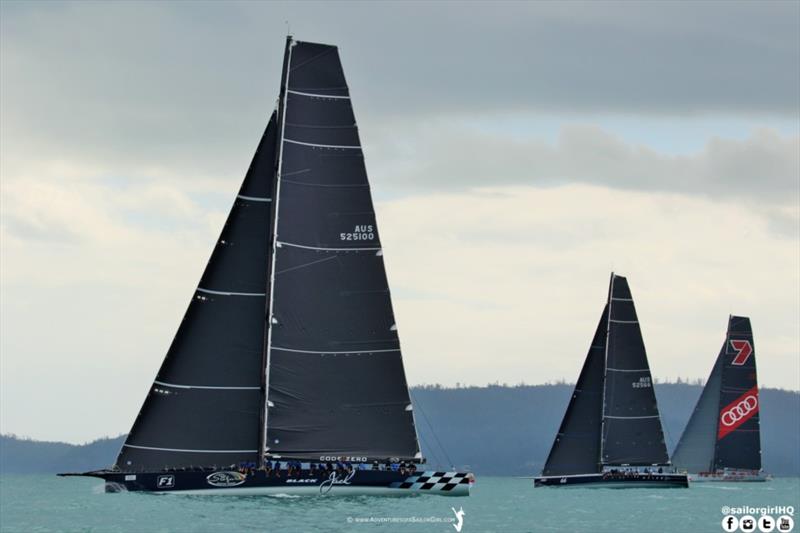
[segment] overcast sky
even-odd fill
[[[603,306],[611,270],[628,276],[637,305],[653,374],[658,379],[706,378],[723,341],[729,312],[753,317],[761,385],[800,390],[800,2],[338,3],[67,3],[3,3],[0,7],[0,430],[39,438],[81,441],[128,430],[180,322],[276,99],[287,21],[298,39],[338,44],[352,95],[376,205],[408,378],[412,384],[575,381]]]

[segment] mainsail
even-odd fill
[[[336,46],[291,41],[288,47],[282,92],[280,141],[270,308],[271,323],[267,351],[268,394],[266,424],[266,451],[270,457],[316,460],[329,457],[352,461],[382,459],[417,460],[421,459],[383,259],[383,255],[357,125]]]
[[[674,453],[673,464],[694,473],[730,469],[761,470],[761,458],[759,406],[755,349],[750,321],[748,317],[730,316],[726,338],[708,381]]]
[[[648,361],[638,320],[631,293],[626,278],[612,274],[610,284],[608,304],[608,330],[606,342],[606,371],[603,408],[601,458],[603,465],[664,465],[669,463],[663,432]]]
[[[137,471],[174,467],[226,465],[243,461],[255,461],[259,456],[259,415],[263,399],[262,375],[267,281],[270,260],[271,206],[277,133],[276,113],[273,113],[199,284],[162,365],[117,459],[116,467],[124,470]]]
[[[603,312],[568,407],[542,472],[543,476],[582,474],[599,471],[602,403],[604,376],[608,305]]]

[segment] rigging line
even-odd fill
[[[443,447],[433,426],[430,422],[425,412],[420,403],[415,401],[417,407],[419,407],[421,414],[422,412],[423,417],[428,425],[435,440],[439,446],[445,458],[448,462],[449,467],[455,466],[447,453],[446,449]],[[410,388],[409,389],[409,394],[412,400],[414,400],[414,398]]]
[[[335,259],[338,259],[338,256],[334,255],[333,256],[329,256],[322,259],[317,260],[281,270],[276,272],[276,276],[280,274],[307,267],[316,264],[324,262]]]
[[[421,434],[419,438],[421,444],[425,446],[425,448],[431,452],[432,459],[436,461],[436,466],[443,466],[440,458],[433,447],[431,447]]]

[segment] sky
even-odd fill
[[[576,380],[605,301],[610,271],[629,277],[655,379],[706,378],[724,338],[729,313],[752,317],[761,386],[800,390],[800,2],[341,3],[171,2],[0,2],[0,430],[36,438],[80,442],[128,431],[182,318],[277,97],[284,40],[288,28],[300,40],[338,44],[357,117],[373,193],[408,381],[413,384],[539,383]]]

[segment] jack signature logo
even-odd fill
[[[465,512],[461,506],[457,512],[454,507],[450,507],[455,515],[458,522],[456,524],[452,524],[456,531],[460,533],[462,529],[464,522],[464,518]]]
[[[342,478],[338,478],[336,472],[331,473],[328,479],[324,480],[320,485],[320,494],[327,494],[331,489],[335,485],[350,485],[350,481],[354,476],[356,472],[354,469],[348,475]]]

